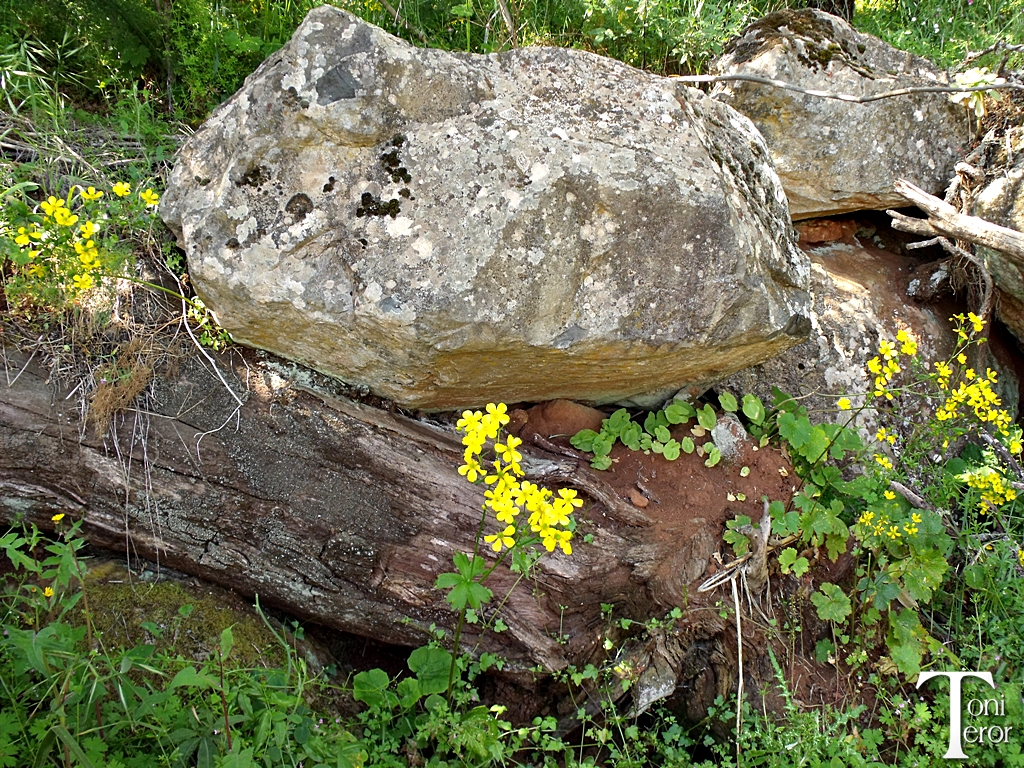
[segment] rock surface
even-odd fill
[[[898,330],[904,329],[917,341],[921,356],[930,361],[952,353],[948,306],[919,305],[906,297],[905,291],[919,260],[896,253],[894,244],[871,239],[875,229],[866,222],[844,219],[827,222],[809,221],[798,226],[802,239],[814,241],[805,247],[812,262],[810,319],[812,327],[810,338],[778,358],[732,376],[721,386],[738,396],[750,391],[771,404],[773,384],[791,396],[804,398],[803,404],[816,413],[834,411],[838,397],[848,394],[856,407],[864,401],[862,395],[872,386],[865,369],[866,362],[876,355],[880,338],[894,339]],[[818,240],[823,230],[831,228],[838,237],[835,241]]]
[[[993,165],[997,169],[994,176],[976,196],[972,214],[998,225],[1024,232],[1024,128],[1013,129],[1005,142],[998,144]],[[1024,266],[1006,254],[977,245],[977,254],[985,263],[999,292],[996,308],[999,317],[1019,340],[1024,340]],[[1008,157],[1006,146],[1011,150]]]
[[[746,118],[697,91],[585,52],[537,47],[483,57],[417,49],[335,8],[312,10],[289,44],[263,64],[184,146],[160,210],[187,253],[192,278],[203,299],[238,341],[286,356],[411,407],[434,409],[567,397],[599,403],[667,395],[689,382],[720,377],[760,362],[801,340],[807,329],[809,264],[795,246],[785,196],[760,136]]]
[[[716,86],[715,96],[750,118],[763,135],[787,193],[793,220],[853,211],[904,207],[907,202],[893,191],[893,181],[902,177],[931,193],[941,195],[968,138],[963,108],[951,103],[946,93],[921,93],[860,104],[828,99],[752,82],[728,82]],[[943,84],[944,77],[929,61],[897,50],[876,38],[856,32],[847,22],[822,12],[811,10],[774,12],[755,23],[729,44],[714,66],[715,74],[756,76],[780,80],[803,88],[863,97],[905,87]]]

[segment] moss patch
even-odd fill
[[[130,648],[143,643],[154,644],[157,653],[168,651],[199,663],[215,655],[221,632],[227,627],[232,627],[235,643],[231,656],[237,666],[248,667],[284,665],[285,653],[259,616],[236,605],[230,594],[208,589],[201,589],[171,580],[149,583],[132,578],[120,563],[108,561],[95,564],[86,575],[85,586],[95,629],[99,632],[108,651],[115,647]],[[84,603],[80,601],[71,622],[82,624]]]

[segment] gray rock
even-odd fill
[[[961,147],[969,139],[964,110],[942,93],[922,93],[863,103],[843,102],[751,82],[727,82],[716,87],[715,96],[750,118],[764,136],[788,196],[793,220],[852,211],[905,207],[907,202],[893,191],[893,182],[902,177],[938,195],[952,177],[954,164],[961,158]],[[754,23],[739,37],[730,42],[714,66],[716,74],[750,75],[780,80],[802,88],[863,97],[906,87],[946,84],[946,77],[925,59],[898,50],[869,35],[858,33],[846,21],[814,9],[775,12]]]
[[[412,407],[435,409],[570,397],[597,403],[661,399],[689,382],[724,376],[771,357],[802,339],[807,330],[809,262],[795,245],[784,193],[759,134],[745,117],[695,90],[579,50],[532,48],[481,57],[414,48],[336,8],[312,10],[289,43],[264,63],[182,148],[160,211],[186,251],[197,292],[238,341],[278,353]]]
[[[810,321],[812,326],[810,338],[777,358],[732,376],[720,386],[738,397],[748,392],[758,395],[769,406],[772,402],[772,385],[797,398],[819,419],[835,412],[838,397],[848,395],[856,409],[873,384],[866,370],[866,362],[876,355],[880,339],[894,340],[899,329],[907,331],[917,342],[920,355],[925,360],[947,359],[955,347],[947,310],[929,305],[919,305],[907,299],[904,289],[914,276],[910,272],[915,260],[879,248],[851,236],[840,242],[825,243],[808,249],[812,264]],[[875,422],[871,411],[862,412],[860,424],[867,427]]]
[[[1024,232],[1024,128],[1011,129],[1009,140],[996,144],[995,156],[989,165],[995,169],[992,177],[975,198],[972,214],[998,225]],[[995,305],[999,317],[1019,340],[1024,341],[1024,266],[1003,253],[977,245],[977,254],[985,263],[999,292],[999,300]]]

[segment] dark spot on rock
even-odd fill
[[[394,296],[388,296],[380,302],[379,307],[383,312],[397,312],[401,310],[401,304]]]
[[[352,74],[344,64],[339,64],[324,75],[315,83],[318,95],[317,102],[321,107],[342,100],[355,98],[357,89],[361,89],[361,84]]]
[[[295,216],[298,221],[304,219],[306,215],[314,210],[314,206],[309,196],[303,193],[298,193],[291,198],[287,203],[285,207],[286,212]]]
[[[323,187],[323,192],[326,193],[332,192],[334,190],[336,181],[335,177],[331,176],[328,181]]]
[[[407,188],[402,188],[398,194],[402,197],[407,199],[411,199],[411,191]]]
[[[260,164],[249,168],[236,184],[238,187],[246,186],[259,187],[271,180],[268,169]]]
[[[368,246],[368,241],[364,238],[359,238],[358,241],[364,249]]]
[[[406,139],[403,135],[398,134],[393,137],[391,142],[393,146],[397,147],[401,147],[404,143]]]
[[[856,46],[859,53],[864,53],[866,50],[866,45],[862,43],[861,43]]]
[[[396,149],[381,155],[380,162],[384,168],[391,169],[397,168],[400,164],[398,149]]]
[[[200,187],[204,187],[211,183],[211,178],[203,178],[195,177],[195,181]]]
[[[240,243],[237,238],[233,237],[226,241],[226,247],[232,249],[236,249],[240,247]]]
[[[397,198],[393,198],[387,202],[383,202],[381,198],[375,196],[368,192],[364,192],[361,196],[360,205],[356,210],[356,217],[371,216],[390,216],[393,220],[400,211],[400,203]]]

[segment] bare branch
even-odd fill
[[[907,181],[900,179],[894,185],[896,191],[929,215],[929,221],[920,223],[908,217],[894,215],[893,227],[930,237],[939,235],[982,245],[1004,253],[1019,266],[1024,267],[1024,233],[997,225],[980,218],[959,213],[953,206],[929,194]]]
[[[812,89],[806,89],[784,81],[750,75],[730,74],[732,75],[707,75],[681,76],[672,78],[688,84],[716,83],[721,82],[751,82],[797,92],[816,97],[862,104],[884,99],[921,93],[960,93],[1004,89],[1024,90],[1024,85],[1012,82],[970,87],[946,86],[917,86],[902,88],[864,96],[859,96]]]

